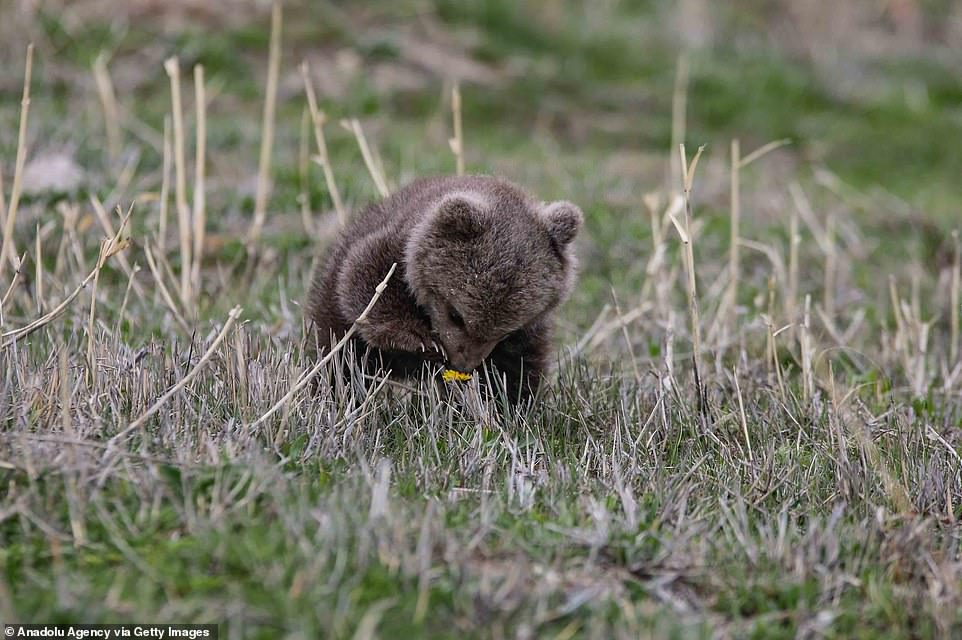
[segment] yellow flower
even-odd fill
[[[472,374],[458,371],[451,369],[445,369],[442,373],[442,377],[445,382],[466,382],[472,378]]]

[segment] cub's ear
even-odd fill
[[[583,224],[583,215],[579,207],[567,201],[556,201],[545,206],[542,215],[551,238],[561,246],[568,245],[575,237]]]
[[[438,207],[435,220],[437,232],[442,235],[464,240],[469,240],[479,236],[485,229],[484,202],[472,194],[458,192],[449,194],[443,197]]]

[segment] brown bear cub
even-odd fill
[[[571,245],[583,222],[580,208],[566,201],[542,203],[507,181],[486,176],[420,178],[382,201],[368,206],[345,228],[313,273],[306,309],[321,354],[340,339],[364,310],[393,263],[399,265],[385,290],[355,334],[354,353],[367,355],[364,366],[380,366],[398,376],[419,375],[427,361],[467,374],[485,365],[498,380],[505,380],[509,399],[515,403],[533,395],[551,363],[552,313],[573,289],[575,261]]]

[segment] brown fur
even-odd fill
[[[426,362],[444,362],[453,369],[471,371],[486,363],[506,379],[511,400],[518,401],[536,390],[550,363],[552,313],[569,294],[574,282],[575,264],[571,243],[583,223],[580,209],[568,202],[541,203],[507,181],[485,176],[422,178],[363,210],[342,233],[313,273],[306,309],[321,351],[344,335],[371,299],[376,287],[396,261],[398,269],[358,332],[357,352],[370,348],[370,354],[397,375],[417,374]]]

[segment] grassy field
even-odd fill
[[[962,389],[959,216],[962,199],[962,8],[955,2],[848,3],[834,10],[817,3],[616,1],[504,0],[284,3],[271,73],[271,9],[267,3],[13,1],[0,4],[0,222],[4,227],[0,290],[0,622],[218,622],[224,638],[516,637],[521,638],[930,638],[962,636]],[[313,259],[340,224],[307,103],[301,62],[317,99],[329,169],[345,213],[415,176],[454,172],[452,90],[459,80],[465,169],[508,176],[546,199],[571,199],[585,210],[579,287],[559,315],[558,370],[542,403],[516,416],[468,386],[462,403],[442,403],[430,383],[378,386],[371,395],[341,387],[318,399],[293,388],[313,363],[304,355],[301,304]],[[29,103],[23,100],[28,41],[33,43]],[[170,74],[179,73],[179,113]]]

